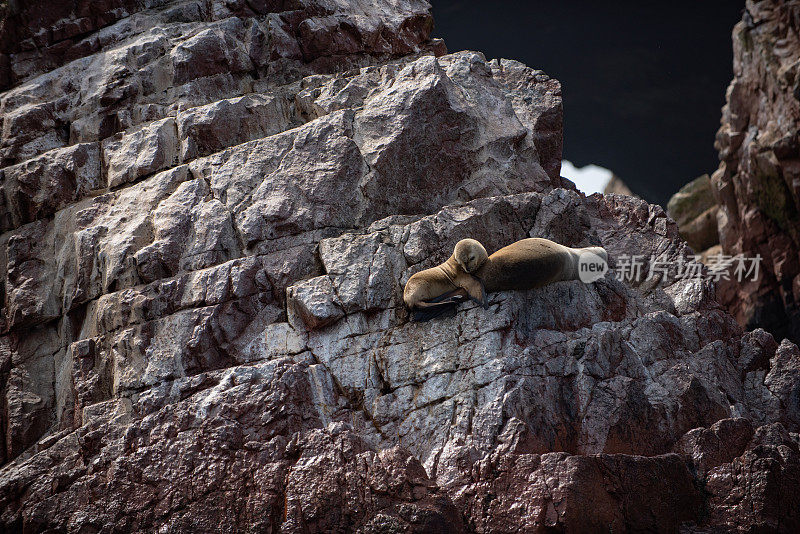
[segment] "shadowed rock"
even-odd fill
[[[798,254],[800,250],[800,169],[796,134],[800,120],[797,55],[800,50],[800,40],[796,31],[798,7],[796,2],[779,3],[747,1],[743,19],[733,29],[733,63],[734,77],[726,92],[726,101],[715,145],[719,152],[720,166],[711,177],[714,194],[721,209],[717,219],[721,246],[725,254],[753,257],[759,254],[763,259],[758,281],[745,284],[734,282],[720,285],[720,300],[746,328],[763,327],[779,338],[786,336],[796,342],[800,339],[800,262]]]

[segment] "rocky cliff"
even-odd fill
[[[800,437],[800,349],[761,330],[746,333],[716,301],[713,283],[695,279],[618,280],[611,275],[591,285],[565,281],[535,291],[492,294],[489,310],[463,304],[456,314],[429,323],[412,323],[401,305],[402,286],[412,273],[445,260],[459,238],[476,237],[491,251],[528,235],[550,238],[571,246],[603,245],[613,258],[657,253],[675,261],[690,251],[663,210],[631,196],[581,194],[559,176],[562,130],[561,85],[543,73],[511,60],[487,60],[477,52],[448,53],[431,35],[430,7],[425,1],[126,1],[99,3],[77,0],[46,14],[34,4],[12,5],[2,31],[6,90],[2,95],[2,334],[0,338],[0,530],[92,532],[444,532],[593,531],[722,532],[752,529],[792,532],[800,528]]]
[[[800,147],[797,136],[800,117],[800,1],[757,1],[747,0],[743,18],[733,29],[734,78],[728,88],[721,126],[716,141],[721,163],[712,180],[719,205],[718,225],[721,245],[727,255],[762,256],[763,276],[749,284],[723,284],[720,289],[720,299],[744,326],[749,327],[763,326],[777,335],[800,340],[800,200]]]

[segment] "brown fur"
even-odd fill
[[[538,238],[528,238],[513,243],[493,253],[473,274],[483,280],[487,292],[493,292],[509,290],[524,290],[536,288],[558,281],[577,279],[577,256],[572,252],[581,249],[572,249],[546,239]]]
[[[452,255],[447,261],[435,267],[423,270],[411,276],[406,284],[403,297],[406,305],[409,309],[416,309],[437,306],[441,303],[431,303],[427,302],[450,292],[463,296],[465,292],[479,301],[483,294],[481,283],[463,269]]]

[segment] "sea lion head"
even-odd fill
[[[464,239],[456,243],[453,254],[455,259],[459,266],[467,273],[471,273],[477,270],[487,260],[488,255],[482,244],[476,240],[472,239]]]

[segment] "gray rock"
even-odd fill
[[[281,95],[268,95],[252,94],[236,98],[221,100],[207,105],[189,109],[178,114],[177,119],[179,137],[181,141],[180,158],[184,161],[216,152],[225,148],[284,131],[292,125],[288,103]]]
[[[107,168],[108,179],[108,186],[113,188],[123,183],[135,181],[141,177],[172,166],[177,162],[178,146],[176,125],[173,119],[168,118],[163,120],[148,124],[126,133],[117,135],[103,142],[104,162]]]
[[[4,221],[1,229],[6,230],[53,215],[57,211],[106,187],[101,177],[100,153],[99,146],[95,143],[85,143],[54,150],[20,164],[2,169],[2,188],[4,199],[4,212],[0,213],[0,221]]]

